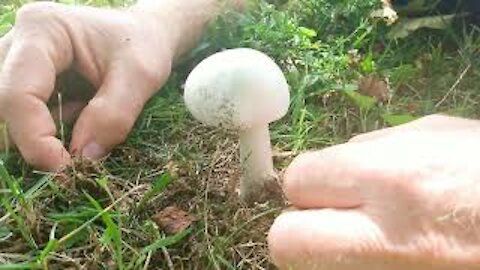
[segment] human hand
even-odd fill
[[[408,124],[370,133],[353,138],[350,142],[320,151],[304,154],[295,159],[286,172],[284,186],[286,195],[296,209],[282,214],[274,223],[269,234],[269,247],[273,259],[280,269],[371,270],[480,269],[480,168],[478,158],[480,151],[480,121],[441,116],[429,116]]]
[[[169,75],[177,44],[170,37],[176,35],[167,16],[145,13],[139,15],[130,10],[115,10],[86,7],[73,7],[60,4],[43,2],[25,5],[18,11],[14,30],[0,40],[0,119],[6,122],[10,136],[27,162],[41,169],[56,171],[70,163],[72,155],[81,155],[94,159],[104,156],[116,145],[124,141],[133,126],[145,103],[164,83]],[[80,113],[74,127],[69,152],[56,136],[57,131],[53,118],[46,104],[53,93],[57,75],[71,67],[92,83],[97,90],[96,95],[88,102],[74,102],[63,104],[64,112]]]

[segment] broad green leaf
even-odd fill
[[[369,53],[367,57],[360,63],[361,68],[363,72],[369,74],[374,72],[376,68],[375,62],[371,53]]]
[[[315,30],[309,28],[303,27],[299,27],[299,29],[298,29],[301,34],[309,38],[313,38],[317,36],[317,34]]]
[[[355,91],[350,91],[346,90],[341,92],[345,93],[355,104],[355,105],[364,110],[368,110],[374,107],[376,103],[376,99],[372,97],[366,96],[360,94]]]
[[[0,37],[7,33],[12,27],[14,22],[15,17],[15,13],[14,11],[10,11],[0,15]]]

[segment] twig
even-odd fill
[[[166,261],[167,261],[168,269],[170,270],[174,270],[174,266],[170,256],[166,247],[162,247],[161,249]]]
[[[151,260],[152,252],[153,251],[149,251],[147,255],[147,257],[144,264],[143,270],[147,270]]]
[[[436,109],[446,101],[446,100],[449,96],[456,88],[463,79],[464,77],[471,67],[471,64],[469,64],[460,75],[459,77],[449,90],[444,96],[434,107]]]

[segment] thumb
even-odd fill
[[[323,210],[310,210],[287,212],[278,217],[271,228],[268,238],[269,249],[274,263],[281,269],[300,269],[304,270],[315,269],[355,270],[396,269],[386,260],[387,242],[384,238],[381,230],[370,217],[357,210],[339,210],[325,209]]]
[[[124,65],[110,71],[107,75],[103,84],[94,98],[89,102],[80,115],[74,127],[70,149],[71,153],[80,154],[85,157],[93,159],[99,159],[106,155],[115,146],[125,141],[142,109],[147,101],[164,82],[169,74],[163,74],[159,76],[149,76],[139,68],[134,65]]]

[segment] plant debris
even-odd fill
[[[175,206],[169,206],[164,209],[153,216],[152,219],[164,232],[170,235],[173,235],[181,232],[188,228],[196,220],[197,219],[190,214]]]
[[[373,11],[370,16],[373,18],[380,18],[384,20],[385,21],[387,25],[391,25],[395,23],[399,18],[398,14],[397,13],[394,9],[390,0],[382,0],[382,4],[383,4],[382,8]]]
[[[363,77],[359,80],[358,87],[358,92],[363,95],[372,97],[376,98],[379,102],[386,102],[391,98],[391,94],[390,87],[386,79],[381,79],[377,76],[373,75]]]
[[[396,39],[405,38],[413,32],[423,28],[435,29],[440,30],[445,29],[452,24],[453,20],[458,17],[464,15],[445,15],[443,16],[431,16],[418,18],[404,19],[394,26],[388,34],[387,37],[390,39]]]

